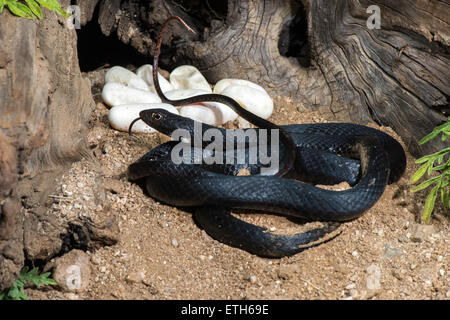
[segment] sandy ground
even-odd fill
[[[449,240],[448,216],[440,205],[436,208],[432,226],[423,230],[416,220],[423,208],[426,193],[412,194],[407,180],[417,168],[412,157],[408,154],[408,166],[404,176],[398,183],[388,186],[379,202],[361,217],[340,227],[341,234],[331,241],[288,258],[276,259],[261,258],[218,242],[211,238],[194,223],[190,213],[158,202],[147,195],[141,187],[128,181],[125,174],[128,165],[166,139],[159,135],[139,135],[138,139],[130,139],[127,134],[111,129],[107,120],[108,108],[99,102],[92,118],[92,128],[88,137],[93,153],[92,158],[75,163],[57,183],[58,187],[53,206],[49,212],[64,220],[82,221],[88,219],[95,221],[112,217],[117,220],[119,240],[117,244],[88,251],[90,258],[91,276],[88,288],[82,292],[64,292],[50,288],[25,290],[31,299],[450,299]],[[317,122],[324,120],[313,113],[298,112],[298,106],[284,100],[275,102],[275,114],[270,119],[279,124]],[[298,227],[283,217],[259,214],[247,214],[245,219],[271,228],[277,232]],[[99,181],[105,186],[105,196],[98,196]],[[396,137],[389,128],[380,128]]]

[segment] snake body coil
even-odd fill
[[[406,165],[406,158],[402,147],[396,140],[379,130],[359,125],[343,123],[309,124],[278,126],[247,111],[232,99],[221,95],[207,94],[176,101],[168,100],[159,87],[157,73],[159,51],[162,35],[161,30],[154,61],[153,76],[156,89],[163,102],[179,105],[208,101],[220,102],[228,105],[240,115],[260,128],[279,130],[281,142],[279,160],[282,165],[280,170],[269,176],[259,174],[263,166],[259,161],[255,164],[248,163],[250,148],[245,148],[245,162],[240,164],[197,164],[194,160],[195,148],[192,147],[191,157],[187,163],[174,164],[171,157],[172,152],[179,142],[173,141],[160,145],[129,166],[128,175],[131,180],[145,179],[148,192],[154,198],[175,206],[194,206],[199,208],[194,215],[195,220],[211,235],[220,241],[262,256],[280,257],[297,253],[324,237],[329,232],[336,229],[338,224],[334,223],[304,233],[292,235],[277,235],[238,219],[229,213],[228,208],[259,210],[314,221],[326,221],[343,222],[359,217],[377,201],[385,190],[386,185],[399,179],[403,173]],[[140,119],[157,130],[169,135],[176,129],[183,128],[193,137],[195,125],[193,120],[171,114],[161,109],[151,109],[140,112]],[[334,184],[346,180],[352,187],[346,190],[336,191],[319,188],[311,184]],[[227,158],[229,151],[236,159],[236,150],[215,150],[211,156]],[[252,176],[235,176],[243,168],[248,168]],[[226,135],[226,129],[203,125],[203,131],[213,128]]]

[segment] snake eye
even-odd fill
[[[153,114],[152,115],[152,119],[158,121],[162,119],[162,117],[161,113],[155,113]]]

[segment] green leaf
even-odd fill
[[[19,290],[18,298],[21,300],[27,300],[30,298],[25,294],[24,289],[23,287],[20,287]]]
[[[436,137],[439,133],[448,130],[450,130],[450,122],[448,122],[434,128],[433,131],[424,137],[419,141],[419,145],[421,145],[431,140]]]
[[[10,0],[6,0],[6,6],[7,4],[9,10],[14,14],[23,18],[32,20],[34,17],[33,13],[29,7],[22,3]]]
[[[450,161],[447,162],[447,163],[437,166],[436,165],[433,169],[433,171],[440,171],[450,167]]]
[[[24,273],[23,278],[27,280],[28,281],[32,282],[34,277],[35,278],[38,277],[38,271],[39,271],[37,267],[34,268],[28,272],[26,272]]]
[[[49,278],[51,274],[50,272],[39,274],[39,269],[35,267],[30,271],[28,266],[24,266],[20,272],[19,278],[14,281],[13,285],[9,288],[7,292],[0,293],[0,300],[4,299],[23,300],[28,300],[29,298],[24,291],[24,287],[27,282],[34,283],[38,288],[42,285],[56,285],[56,283],[53,279]]]
[[[450,147],[446,147],[448,148],[445,148],[433,154],[434,156],[438,156],[442,154],[445,154],[450,152]]]
[[[38,3],[34,0],[25,0],[28,6],[35,15],[40,19],[43,17],[41,9]]]
[[[431,163],[433,162],[429,163],[429,167],[427,169],[427,175],[429,176],[431,174],[433,167],[433,163]]]
[[[413,175],[410,180],[410,182],[411,184],[417,182],[425,173],[426,172],[429,165],[427,162],[426,164],[422,165]]]
[[[25,284],[24,280],[23,282],[20,278],[15,280],[15,284],[17,287],[24,286]]]
[[[44,278],[46,279],[42,279],[42,284],[45,285],[57,285],[57,284],[53,279],[49,278]]]
[[[432,211],[433,211],[437,195],[438,187],[439,189],[439,184],[438,184],[431,190],[426,199],[425,204],[424,211],[422,217],[422,221],[427,224],[431,216]]]
[[[2,13],[4,5],[6,4],[6,0],[0,0],[0,13]],[[0,296],[0,300],[2,300],[1,295]]]
[[[42,283],[42,284],[47,285],[55,285],[57,284],[53,279],[49,278],[51,274],[52,273],[48,272],[40,275],[40,279]]]
[[[59,2],[55,0],[37,0],[41,5],[48,9],[55,11],[56,11],[59,5],[60,8]]]
[[[71,16],[64,10],[63,10],[61,6],[57,0],[35,0],[38,2],[43,6],[51,10],[55,11],[61,15],[67,18]]]
[[[24,266],[20,272],[20,276],[23,276],[27,274],[29,270],[29,267],[28,266]]]
[[[14,285],[8,293],[8,296],[13,299],[15,300],[19,300],[19,289],[16,287]]]
[[[437,176],[423,182],[417,186],[412,189],[412,192],[416,192],[424,189],[428,187],[432,184],[442,179],[442,176]]]
[[[41,280],[38,278],[31,278],[30,281],[35,285],[38,287],[40,287],[41,283]]]
[[[421,145],[435,138],[439,133],[439,131],[434,130],[434,131],[427,135],[418,142],[419,145]]]

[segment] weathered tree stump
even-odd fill
[[[0,16],[0,193],[0,291],[11,285],[26,260],[45,259],[58,252],[59,235],[62,231],[56,221],[48,221],[45,214],[49,200],[48,196],[54,187],[54,178],[58,177],[63,167],[87,154],[86,134],[88,121],[93,105],[89,82],[82,78],[77,57],[76,32],[67,28],[64,19],[57,16],[56,13],[44,10],[44,18],[39,21],[29,21],[12,15],[5,9]],[[64,1],[67,6],[71,1]]]

